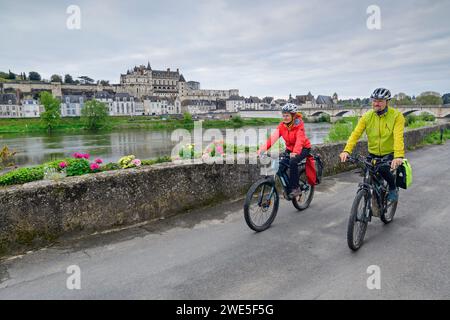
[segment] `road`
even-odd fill
[[[6,260],[0,264],[0,299],[274,299],[450,299],[450,144],[428,147],[407,153],[415,174],[412,188],[400,192],[400,203],[393,223],[385,225],[377,218],[369,225],[364,246],[356,253],[350,251],[345,241],[348,215],[360,176],[353,171],[328,178],[318,187],[311,208],[301,213],[297,212],[290,202],[282,200],[278,215],[271,228],[261,233],[254,233],[245,224],[242,211],[242,200],[231,201],[214,207],[193,211],[187,214],[153,223],[81,239],[67,239],[49,248]],[[69,276],[66,272],[70,265],[79,265],[81,290],[68,290],[66,284]],[[368,290],[367,281],[371,275],[367,271],[373,264],[380,268],[380,289]]]

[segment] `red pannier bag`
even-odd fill
[[[317,184],[317,180],[315,162],[314,158],[312,155],[308,155],[306,159],[306,164],[305,169],[306,173],[307,181],[309,185],[313,186]]]

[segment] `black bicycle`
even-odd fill
[[[289,154],[284,152],[276,159],[272,159],[271,163],[272,169],[277,171],[274,175],[266,175],[254,183],[250,188],[247,193],[244,205],[244,215],[247,225],[253,230],[259,232],[263,231],[270,227],[276,217],[279,205],[279,190],[281,185],[283,196],[286,200],[291,201],[296,209],[300,211],[307,209],[312,201],[315,187],[309,184],[306,177],[306,158],[299,163],[299,185],[302,192],[299,196],[292,198],[288,195],[289,177],[289,165],[282,161],[285,158],[289,158]],[[319,183],[322,175],[322,163],[319,155],[307,155],[313,156],[316,162],[316,173]]]
[[[358,250],[362,246],[367,228],[368,223],[370,222],[373,216],[378,217],[386,224],[392,222],[397,208],[398,201],[393,202],[387,201],[387,197],[389,190],[387,182],[381,176],[379,171],[381,167],[387,166],[391,167],[391,160],[383,159],[374,159],[371,161],[360,155],[347,157],[349,161],[362,166],[364,175],[363,182],[359,184],[358,190],[352,206],[348,224],[347,235],[348,246],[354,251]]]

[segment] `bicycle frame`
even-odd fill
[[[289,169],[288,165],[280,161],[283,158],[287,157],[285,153],[281,153],[278,160],[272,159],[272,169],[278,167],[276,173],[273,175],[265,175],[266,179],[270,181],[274,185],[269,195],[269,199],[273,195],[274,189],[277,185],[276,181],[279,181],[283,189],[283,195],[285,199],[290,200],[288,194],[289,178],[287,174],[287,169]],[[299,171],[300,173],[305,170],[306,159],[299,163]],[[259,198],[258,204],[261,205],[262,198]],[[260,194],[262,195],[264,191],[264,186]]]
[[[366,217],[367,221],[371,221],[372,215],[372,200],[374,195],[377,202],[378,206],[383,213],[386,213],[389,206],[386,205],[386,195],[388,191],[387,184],[385,180],[380,176],[379,171],[380,167],[385,166],[390,166],[391,161],[382,161],[378,163],[373,164],[365,160],[360,159],[363,157],[359,156],[357,157],[349,157],[350,161],[359,163],[363,164],[364,176],[363,182],[359,184],[357,192],[361,190],[365,190],[368,194],[371,200],[367,201],[368,207],[364,212],[367,212]]]

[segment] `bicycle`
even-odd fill
[[[277,214],[279,205],[279,186],[281,185],[283,196],[286,200],[291,201],[297,210],[302,211],[308,208],[314,196],[314,186],[308,184],[306,176],[306,158],[299,163],[299,185],[302,191],[301,195],[291,198],[288,193],[289,179],[288,170],[289,172],[289,165],[279,160],[290,156],[284,151],[278,159],[272,159],[271,164],[272,169],[276,170],[275,175],[266,175],[262,178],[256,181],[249,189],[247,193],[244,205],[244,216],[247,224],[253,231],[260,232],[266,230],[273,222]],[[322,167],[322,163],[319,155],[315,155],[309,154],[308,157],[313,156],[317,164]],[[317,174],[319,182],[321,177],[321,170]]]
[[[363,182],[359,184],[356,196],[353,202],[349,219],[347,231],[347,242],[350,249],[356,251],[362,246],[367,228],[368,222],[371,222],[372,216],[379,217],[386,224],[392,223],[397,207],[398,201],[392,202],[387,202],[387,195],[389,191],[387,182],[380,176],[379,169],[384,166],[391,167],[391,160],[386,159],[369,161],[361,155],[347,157],[349,161],[356,164],[362,165],[364,175]],[[397,176],[394,173],[394,178]]]

